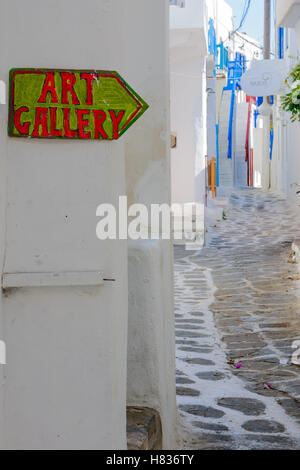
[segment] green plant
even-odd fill
[[[285,85],[287,86],[289,90],[285,96],[281,97],[281,101],[282,109],[291,114],[291,122],[300,121],[300,62],[290,74],[285,81]]]

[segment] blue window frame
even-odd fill
[[[222,42],[218,45],[217,46],[217,63],[216,67],[219,69],[223,70],[227,70],[229,62],[229,52],[228,47],[225,47],[223,42]]]
[[[278,55],[279,59],[284,59],[284,41],[285,33],[284,28],[281,28],[281,26],[278,30]]]

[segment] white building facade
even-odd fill
[[[37,1],[3,0],[1,7],[0,37],[3,47],[0,59],[0,78],[6,87],[5,103],[1,105],[0,134],[1,201],[0,212],[0,254],[2,274],[13,274],[19,281],[19,287],[0,291],[0,339],[6,342],[7,366],[0,365],[0,449],[53,450],[126,449],[126,405],[155,408],[161,415],[164,448],[174,448],[176,413],[171,241],[128,247],[127,240],[98,240],[96,236],[96,209],[100,203],[109,203],[118,208],[119,196],[128,195],[129,202],[170,202],[168,26],[168,0],[93,0]],[[15,67],[97,70],[117,70],[149,104],[149,112],[120,140],[111,142],[14,139],[7,136],[8,82],[9,70]],[[56,280],[62,273],[65,281],[60,286]],[[43,288],[36,280],[43,280]]]
[[[207,161],[216,158],[217,162],[217,181],[220,193],[234,186],[246,186],[252,182],[252,172],[250,178],[250,158],[252,158],[251,173],[253,169],[254,104],[242,91],[237,92],[239,80],[252,60],[259,60],[262,56],[262,46],[253,39],[234,29],[233,10],[224,0],[204,1],[186,0],[184,7],[179,9],[171,8],[170,18],[171,96],[171,117],[172,147],[171,154],[172,182],[172,203],[203,203],[207,200]]]
[[[229,60],[230,33],[233,27],[232,8],[223,0],[186,0],[183,8],[170,8],[170,58],[171,80],[171,144],[172,202],[176,204],[188,205],[192,218],[197,220],[197,238],[200,246],[203,242],[205,230],[204,225],[204,208],[207,201],[208,188],[207,171],[208,160],[217,157],[217,113],[221,92],[226,80],[220,84],[218,73],[215,69],[225,69],[224,60]],[[194,213],[197,206],[197,214]]]
[[[300,135],[300,122],[291,122],[291,115],[282,110],[281,103],[281,94],[276,99],[276,105],[274,108],[274,129],[275,133],[273,158],[271,164],[271,187],[284,193],[293,202],[299,204],[300,196],[300,162],[299,157]],[[292,71],[299,62],[300,40],[300,2],[288,0],[277,0],[277,57],[288,62],[288,70]],[[282,92],[288,92],[288,88]]]
[[[205,0],[186,0],[184,8],[170,8],[170,57],[171,79],[171,131],[175,138],[176,143],[171,153],[172,189],[172,202],[177,203],[185,203],[204,202],[205,173],[206,135],[206,60],[208,53],[208,42],[207,29],[208,21],[206,4]]]

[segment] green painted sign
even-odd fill
[[[119,139],[127,130],[148,108],[147,104],[123,79],[117,72],[97,71],[38,69],[12,69],[10,73],[10,92],[8,134],[12,137],[56,138],[107,140]]]

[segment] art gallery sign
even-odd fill
[[[284,60],[274,60],[253,61],[250,68],[243,76],[241,80],[241,88],[250,96],[256,96],[258,97],[269,96],[281,93],[284,87],[284,82],[289,72],[288,63]]]
[[[147,104],[124,80],[117,72],[102,71],[27,69],[14,69],[10,71],[9,114],[8,134],[12,137],[23,137],[36,138],[113,140],[122,136],[128,129],[148,108]]]

